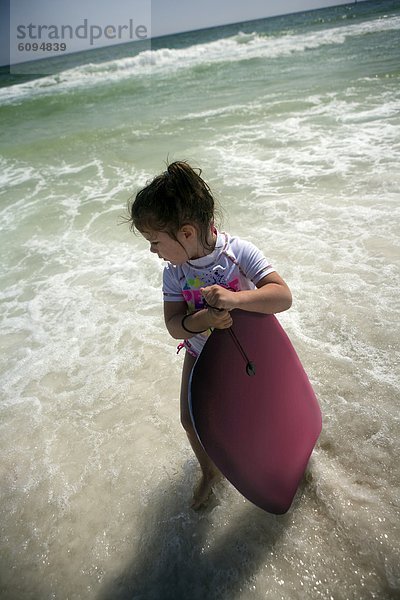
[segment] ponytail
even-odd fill
[[[206,249],[209,245],[209,232],[214,223],[215,202],[208,184],[201,177],[201,170],[192,168],[187,162],[177,161],[168,165],[166,171],[152,180],[146,187],[139,191],[130,208],[130,216],[129,220],[132,230],[144,231],[149,230],[166,232],[174,239],[181,228],[188,223],[195,226],[198,231],[201,242]]]

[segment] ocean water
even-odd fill
[[[400,597],[399,456],[399,377],[400,25],[400,2],[385,0],[350,5],[161,38],[152,42],[152,49],[131,44],[63,58],[49,77],[2,75],[0,94],[1,358],[0,451],[0,595],[3,600],[118,599],[390,600]],[[228,483],[220,484],[208,510],[195,514],[188,505],[199,471],[179,421],[179,391],[182,360],[162,323],[161,263],[121,220],[129,198],[151,177],[164,169],[166,160],[184,159],[201,168],[223,210],[221,228],[251,240],[262,249],[293,290],[293,308],[279,317],[298,351],[321,403],[324,427],[304,481],[289,513],[279,517],[265,513],[244,500]]]

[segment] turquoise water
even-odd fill
[[[131,44],[58,59],[53,75],[38,77],[1,74],[0,102],[1,254],[0,294],[2,303],[1,364],[1,596],[8,599],[87,598],[188,598],[195,598],[367,600],[397,598],[400,594],[398,358],[399,314],[400,3],[383,0],[228,26],[152,40],[152,50]],[[279,317],[296,347],[318,395],[324,415],[324,427],[309,472],[291,511],[284,517],[269,516],[248,504],[229,484],[222,484],[209,511],[194,515],[187,506],[198,471],[179,421],[178,397],[182,359],[162,324],[161,264],[120,220],[130,196],[165,165],[165,160],[184,159],[201,168],[223,209],[222,228],[252,240],[263,250],[292,288],[295,305]]]

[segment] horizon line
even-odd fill
[[[147,38],[139,40],[133,40],[112,44],[108,44],[94,48],[89,48],[72,51],[64,54],[59,54],[49,57],[43,57],[28,61],[17,63],[0,65],[1,70],[13,67],[19,65],[28,65],[45,61],[86,53],[129,45],[139,43],[144,44],[149,43],[153,40],[157,40],[165,38],[221,28],[260,21],[281,18],[286,16],[297,15],[304,13],[317,12],[335,8],[341,6],[354,5],[360,2],[366,2],[374,0],[353,0],[342,2],[329,6],[295,11],[262,17],[258,17],[254,19],[235,21],[193,29],[182,30],[153,36],[151,35]],[[29,73],[15,73],[15,75],[29,75]]]

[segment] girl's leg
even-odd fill
[[[183,366],[182,377],[180,401],[181,413],[181,421],[193,450],[199,462],[202,472],[201,480],[195,489],[191,507],[195,510],[197,510],[206,504],[211,493],[213,484],[221,477],[220,472],[205,452],[193,428],[189,411],[188,400],[188,385],[191,372],[196,359],[186,352]]]

